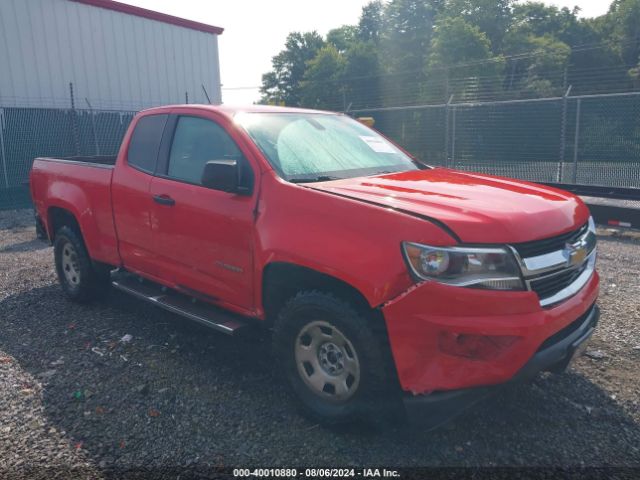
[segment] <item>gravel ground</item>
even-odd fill
[[[356,428],[338,432],[325,429],[300,417],[282,385],[275,378],[266,337],[228,338],[115,291],[103,302],[81,307],[66,300],[55,280],[51,248],[36,239],[29,211],[0,212],[0,476],[107,478],[114,469],[151,468],[157,477],[175,478],[175,467],[256,466],[563,466],[640,466],[640,376],[637,369],[640,358],[640,234],[600,231],[601,323],[585,355],[577,360],[568,374],[539,376],[533,383],[510,388],[473,409],[448,426],[428,434],[406,425],[382,432]]]

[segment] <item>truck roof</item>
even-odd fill
[[[242,106],[222,105],[194,104],[174,104],[142,110],[140,113],[154,112],[158,113],[167,111],[176,108],[184,108],[208,110],[221,113],[231,118],[240,113],[303,113],[326,114],[335,114],[335,112],[288,107],[261,105],[246,105]]]

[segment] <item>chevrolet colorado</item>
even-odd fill
[[[72,301],[87,302],[111,286],[228,334],[260,324],[272,331],[274,354],[302,409],[323,423],[332,424],[377,416],[401,399],[409,412],[435,427],[500,386],[544,371],[561,371],[593,331],[598,318],[595,226],[583,201],[567,192],[526,182],[424,165],[375,131],[344,115],[308,110],[257,106],[243,109],[188,105],[149,109],[135,116],[116,157],[37,158],[29,178],[38,223],[54,246],[56,271],[63,290]]]

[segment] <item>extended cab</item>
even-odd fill
[[[149,109],[135,116],[116,157],[37,158],[29,178],[38,221],[54,246],[56,271],[63,289],[72,300],[89,301],[111,286],[229,334],[261,324],[273,331],[274,353],[291,388],[307,412],[327,424],[380,415],[401,398],[410,412],[419,407],[422,419],[432,425],[439,424],[503,384],[529,377],[543,370],[562,371],[593,330],[598,318],[595,226],[584,203],[572,194],[532,183],[424,165],[373,130],[342,114],[272,107],[233,108],[189,105]]]

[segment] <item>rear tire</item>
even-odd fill
[[[63,226],[56,232],[54,244],[54,254],[57,276],[63,290],[70,300],[79,303],[87,303],[105,294],[109,288],[109,270],[101,266],[94,266],[89,256],[84,243],[81,238],[74,230],[67,226]]]
[[[333,426],[361,420],[379,420],[385,416],[385,398],[389,398],[392,383],[388,378],[383,352],[369,325],[368,318],[350,304],[329,294],[316,291],[302,291],[290,300],[281,311],[274,327],[274,351],[280,366],[304,413],[318,423]]]

